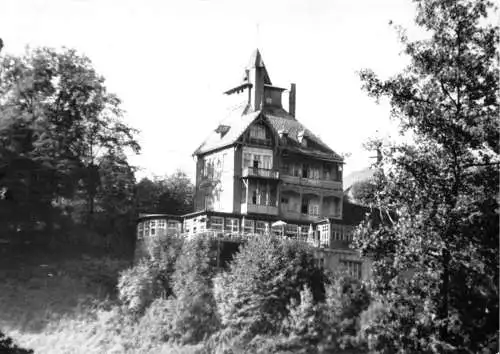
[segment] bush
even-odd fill
[[[322,336],[323,338],[321,346],[330,350],[358,349],[360,346],[356,339],[360,327],[359,320],[361,313],[367,309],[371,300],[368,290],[364,284],[360,281],[343,274],[336,274],[326,287],[325,301],[322,305],[320,310],[322,317],[322,325],[324,329]]]
[[[292,298],[299,298],[300,289],[307,285],[311,290],[315,300],[321,299],[323,295],[322,271],[315,267],[313,252],[309,247],[301,243],[280,240],[267,237],[258,237],[248,241],[235,256],[229,267],[228,271],[216,277],[214,284],[214,293],[222,325],[231,332],[238,332],[244,337],[250,339],[259,334],[276,334],[281,330],[282,324],[288,313],[287,307]]]
[[[153,301],[156,291],[155,291],[158,274],[158,268],[153,262],[145,260],[141,260],[138,264],[122,272],[119,279],[118,285],[119,299],[128,311],[135,314],[139,314],[143,312],[146,307]]]
[[[314,301],[311,290],[306,285],[300,294],[300,302],[293,298],[288,308],[289,312],[289,316],[284,322],[284,330],[289,333],[291,337],[301,338],[299,340],[305,344],[317,344],[320,338],[321,338],[322,326],[319,306]]]
[[[172,299],[170,336],[181,343],[197,343],[209,336],[217,330],[219,325],[215,302],[212,289],[212,278],[214,274],[214,268],[211,262],[210,256],[212,244],[210,240],[204,240],[200,238],[185,242],[182,248],[182,257],[178,257],[175,267],[175,271],[172,277],[173,281],[174,299]]]

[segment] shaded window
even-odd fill
[[[308,212],[309,201],[307,199],[303,199],[302,201],[301,208],[301,213],[303,214],[307,214]]]
[[[308,164],[304,164],[302,170],[302,177],[304,178],[308,178],[309,176],[309,166]]]

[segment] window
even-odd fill
[[[180,230],[180,222],[176,221],[168,221],[167,224],[167,233],[170,234],[175,234],[179,232]]]
[[[303,226],[300,226],[300,234],[301,238],[308,238],[309,234],[309,232],[310,226],[305,225],[301,225]]]
[[[291,167],[291,165],[287,162],[283,162],[281,166],[281,171],[286,174],[288,174],[289,173],[293,175],[293,174],[290,169]]]
[[[313,204],[311,203],[309,204],[308,215],[313,216],[319,216],[319,205],[317,204]]]
[[[308,205],[309,203],[307,199],[303,199],[302,201],[301,208],[301,213],[303,214],[307,214],[308,212]]]
[[[271,167],[271,156],[269,156],[263,155],[263,161],[262,168],[267,169],[271,169],[272,165]]]
[[[284,234],[284,226],[271,226],[271,230],[273,235],[276,236],[283,236]]]
[[[162,219],[158,220],[157,228],[158,227],[160,229],[165,229],[166,227],[166,221],[165,219]]]
[[[244,225],[244,233],[250,234],[254,233],[254,220],[246,220],[245,218]]]
[[[255,168],[259,168],[260,159],[260,155],[254,155],[254,158],[252,167]]]
[[[192,229],[192,220],[190,219],[185,219],[184,222],[184,229],[186,233],[191,233]]]
[[[252,156],[250,153],[244,153],[243,160],[243,168],[250,167]]]
[[[281,203],[284,204],[288,204],[289,200],[288,198],[283,198],[285,197],[281,198]]]
[[[266,138],[266,128],[262,125],[252,125],[250,129],[250,138],[265,140]]]
[[[298,234],[298,225],[288,224],[286,225],[285,226],[285,235],[289,237],[296,238],[297,238]]]
[[[326,180],[330,180],[331,178],[331,165],[329,164],[324,164],[323,167],[323,179]]]
[[[144,223],[140,222],[139,224],[138,222],[137,229],[137,239],[142,239],[144,236]]]
[[[304,164],[302,170],[302,178],[309,178],[309,166],[308,164]]]
[[[320,241],[321,245],[325,247],[329,247],[330,245],[330,225],[328,224],[321,224],[323,225],[319,225],[318,228],[320,232]]]
[[[239,220],[234,218],[226,218],[225,221],[225,232],[233,233],[237,233],[239,230]]]
[[[358,279],[362,279],[362,263],[358,261],[354,261],[342,260],[340,262],[341,265],[348,274],[352,277]]]
[[[335,164],[333,168],[333,180],[337,181],[341,181],[342,179],[342,166],[339,164]]]
[[[332,240],[341,241],[342,239],[342,226],[338,225],[332,224]]]
[[[212,216],[210,220],[211,222],[211,228],[215,230],[222,231],[223,229],[223,219],[222,217],[218,217]]]
[[[258,234],[265,234],[267,230],[268,226],[266,222],[260,221],[256,221],[255,228],[255,232]]]

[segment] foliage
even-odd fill
[[[156,177],[152,180],[144,177],[137,185],[137,207],[139,212],[150,213],[164,213],[178,215],[188,213],[193,211],[193,198],[194,188],[188,176],[183,171],[178,171],[170,175],[162,178]]]
[[[376,186],[374,182],[370,180],[365,180],[361,181],[357,181],[351,186],[350,193],[351,196],[354,201],[363,204],[369,204],[373,203],[373,198],[376,190]]]
[[[38,225],[50,232],[66,223],[66,219],[71,215],[76,222],[92,223],[92,214],[99,208],[111,214],[108,220],[114,220],[132,210],[133,172],[124,155],[126,148],[138,153],[139,147],[134,136],[136,131],[123,122],[119,99],[107,91],[103,77],[96,73],[89,58],[69,49],[57,51],[49,48],[28,49],[23,56],[4,55],[0,63],[0,183],[8,192],[8,196],[0,206],[1,220],[8,220],[6,229],[29,231]],[[113,226],[122,225],[122,219],[107,227],[107,233],[112,232]]]
[[[326,290],[325,301],[320,308],[322,323],[321,347],[329,351],[351,349],[362,349],[356,339],[359,329],[359,322],[360,316],[369,306],[371,299],[367,287],[360,281],[344,274],[335,274],[326,286]]]
[[[285,331],[289,333],[290,336],[299,338],[303,346],[314,345],[318,343],[321,338],[322,328],[321,317],[321,308],[314,301],[313,295],[310,289],[306,285],[300,293],[300,301],[298,301],[293,297],[288,308],[289,315],[285,322]]]
[[[12,338],[5,336],[0,330],[0,353],[22,354],[27,354],[34,353],[34,351],[32,350],[25,349],[21,348],[15,344],[14,343],[12,339]]]
[[[383,211],[397,211],[397,221],[388,215],[386,224],[375,226],[366,223],[357,231],[356,244],[364,254],[374,257],[374,296],[389,307],[373,328],[366,327],[364,331],[380,338],[378,350],[382,352],[404,351],[410,353],[458,351],[469,353],[498,351],[497,344],[490,343],[498,332],[498,278],[499,274],[498,219],[499,108],[498,103],[498,28],[489,24],[487,16],[491,8],[491,2],[479,0],[417,0],[416,23],[428,32],[428,38],[410,42],[404,31],[400,32],[405,54],[410,57],[411,63],[403,72],[383,82],[370,70],[361,71],[361,78],[368,93],[376,98],[388,97],[392,107],[392,116],[399,122],[402,133],[411,138],[411,143],[397,144],[384,148],[382,161],[377,166],[380,172],[376,178],[376,197],[372,204]]]
[[[158,269],[153,265],[151,261],[141,260],[138,264],[122,272],[119,279],[118,285],[119,295],[119,299],[128,311],[135,314],[139,314],[143,312],[148,305],[154,300]]]
[[[184,343],[195,343],[199,342],[213,333],[218,329],[219,323],[216,311],[215,301],[212,290],[212,278],[214,274],[214,263],[211,258],[211,240],[206,240],[199,238],[184,242],[182,249],[181,256],[177,258],[173,280],[174,299],[172,299],[170,329],[169,335],[174,339]]]
[[[300,289],[305,286],[309,286],[316,300],[321,299],[323,295],[322,271],[315,266],[312,250],[307,246],[301,243],[284,241],[268,237],[256,237],[243,245],[230,264],[228,271],[218,275],[214,281],[214,292],[218,310],[224,330],[232,333],[237,332],[244,337],[251,338],[258,334],[270,334],[277,333],[281,330],[282,324],[288,313],[287,306],[292,298],[299,298]]]

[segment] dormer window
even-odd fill
[[[230,127],[230,126],[220,124],[215,131],[217,133],[219,133],[221,138],[229,131]]]

